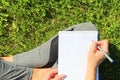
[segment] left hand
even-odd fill
[[[58,70],[56,69],[51,69],[47,72],[46,72],[42,78],[42,80],[62,80],[66,77],[65,76],[64,74],[58,75]]]

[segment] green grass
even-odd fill
[[[118,0],[81,0],[65,0],[67,1],[61,0],[51,0],[47,1],[43,0],[1,0],[0,3],[0,56],[5,56],[12,55],[26,51],[27,51],[36,47],[40,45],[49,39],[53,36],[58,33],[59,30],[62,30],[71,26],[77,24],[84,22],[92,22],[98,29],[100,33],[100,39],[108,39],[110,42],[110,46],[109,46],[112,58],[116,60],[114,64],[109,63],[109,61],[105,60],[103,64],[100,67],[100,80],[120,80],[120,57],[119,59],[120,53],[120,5],[120,1]]]

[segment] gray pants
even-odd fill
[[[2,78],[0,75],[0,78],[2,80],[4,79],[5,80],[29,80],[31,76],[32,72],[32,69],[30,68],[43,67],[41,68],[45,67],[48,68],[46,67],[51,67],[55,68],[57,67],[58,51],[58,35],[56,35],[45,43],[40,46],[38,46],[38,47],[31,50],[30,51],[15,55],[14,54],[14,58],[13,63],[8,63],[4,61],[1,61],[0,67],[3,66],[1,69],[0,70],[0,74],[1,76],[2,74]],[[75,25],[65,30],[68,31],[86,31],[84,30],[89,31],[87,30],[91,31],[98,30],[95,27],[92,23],[80,23],[82,24]],[[15,73],[14,75],[14,71],[16,73],[17,71],[17,76]],[[3,71],[1,73],[1,70],[5,70]],[[12,78],[10,77],[9,76],[11,76],[12,74]],[[2,65],[6,65],[4,66]],[[9,79],[7,78],[9,77]],[[15,78],[16,77],[18,78]]]
[[[10,62],[4,61],[5,60],[0,60],[0,80],[31,80],[32,72],[32,68],[25,67],[21,67],[17,65]]]

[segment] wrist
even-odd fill
[[[97,67],[92,65],[88,65],[87,67],[86,78],[85,80],[96,80],[96,71]]]
[[[87,65],[87,69],[90,69],[95,70],[97,68],[97,64],[91,64],[91,63]]]

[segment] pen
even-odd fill
[[[103,49],[99,46],[96,47],[105,55],[105,56],[112,64],[114,61]]]

